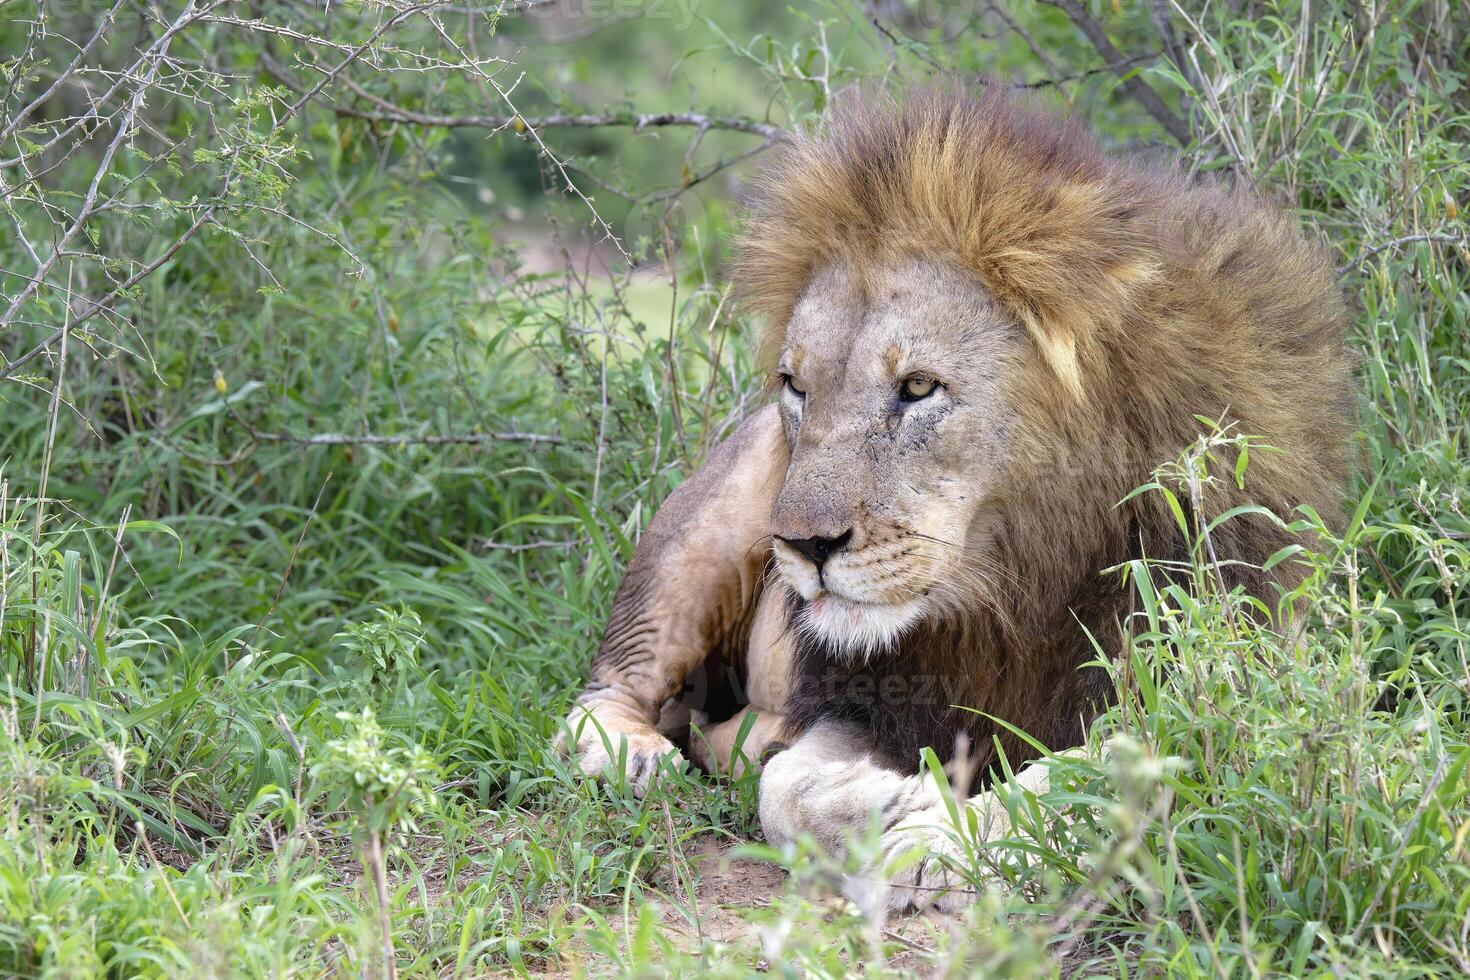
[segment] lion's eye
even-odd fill
[[[899,396],[900,400],[909,402],[922,400],[930,396],[938,386],[937,382],[932,378],[920,377],[914,377],[906,380],[901,384]]]
[[[786,387],[799,399],[804,399],[806,395],[805,389],[800,387],[792,375],[788,374],[783,374],[782,376]]]

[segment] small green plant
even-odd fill
[[[365,689],[391,686],[418,670],[418,650],[424,639],[423,624],[418,614],[403,603],[396,609],[386,606],[376,607],[376,619],[368,622],[348,624],[332,638],[351,655],[347,663],[356,662],[360,667],[359,681]]]
[[[325,798],[327,812],[340,814],[358,845],[364,870],[371,878],[377,899],[384,972],[390,979],[398,974],[392,931],[387,862],[397,835],[417,831],[417,817],[435,805],[433,782],[437,768],[432,756],[418,745],[392,745],[392,737],[383,729],[369,705],[359,713],[339,712],[337,716],[347,733],[325,744],[321,758],[311,768],[312,779]]]

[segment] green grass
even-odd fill
[[[876,974],[1444,976],[1470,973],[1470,461],[1470,261],[1460,209],[1470,203],[1466,11],[1409,0],[1376,7],[1212,2],[1188,29],[1203,81],[1152,60],[1142,76],[1195,124],[1187,165],[1240,174],[1278,189],[1341,255],[1361,355],[1360,474],[1345,505],[1351,524],[1324,540],[1297,598],[1306,617],[1281,636],[1239,615],[1240,596],[1219,595],[1203,558],[1173,587],[1146,566],[1126,568],[1145,610],[1115,674],[1120,701],[1091,734],[1120,748],[1054,763],[1060,776],[1043,798],[1014,794],[1015,839],[972,849],[968,871],[985,893],[961,922],[884,920],[842,876],[845,869],[810,848],[779,854],[760,844],[755,783],[673,771],[648,798],[575,778],[550,744],[597,641],[620,570],[654,507],[761,396],[745,332],[721,305],[726,202],[717,181],[696,185],[698,233],[676,243],[677,290],[630,275],[603,280],[521,275],[497,228],[472,220],[443,174],[510,160],[412,126],[379,131],[313,107],[291,132],[300,142],[278,199],[300,219],[349,237],[366,271],[311,229],[267,211],[228,211],[229,234],[197,237],[83,338],[0,385],[0,974],[9,976],[384,974],[387,956],[405,976],[570,972],[844,975],[855,962]],[[1025,41],[990,17],[937,44],[920,30],[877,32],[854,6],[803,5],[771,39],[733,18],[672,39],[656,18],[636,26],[661,48],[700,49],[678,77],[724,79],[709,105],[793,122],[812,118],[831,87],[892,72],[894,85],[942,66],[1000,68],[1032,81],[1049,72]],[[1112,144],[1167,142],[1106,71],[1059,86]],[[621,77],[644,99],[662,98],[662,71],[594,38],[572,71],[588,104]],[[1098,66],[1097,54],[1056,7],[1007,7],[1053,63],[1075,75]],[[319,445],[271,436],[539,433],[562,441]],[[1145,4],[1095,8],[1121,51],[1158,46]],[[170,223],[104,224],[99,248],[167,242]],[[0,342],[9,358],[58,320],[54,296]],[[574,241],[588,222],[584,203],[552,194],[544,212]],[[186,199],[200,170],[148,171],[175,200]],[[590,173],[618,145],[556,144]],[[46,193],[76,193],[89,170],[60,169]],[[15,242],[0,239],[0,269],[30,268]],[[0,33],[0,62],[22,55],[23,31]],[[173,106],[169,132],[212,132]],[[233,65],[252,65],[253,43],[232,35]]]

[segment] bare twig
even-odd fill
[[[1458,233],[1420,233],[1395,238],[1368,249],[1361,253],[1356,259],[1341,266],[1337,270],[1339,274],[1343,274],[1363,265],[1369,260],[1382,252],[1419,242],[1427,242],[1452,245],[1462,248],[1470,247],[1470,233],[1460,232]]]
[[[1019,89],[1041,89],[1056,86],[1061,86],[1071,82],[1082,80],[1101,74],[1114,71],[1115,67],[1103,66],[1068,74],[1052,76],[1032,81],[1016,83],[1015,87]],[[1123,67],[1131,67],[1156,60],[1163,52],[1154,50],[1127,58],[1121,63]]]
[[[500,551],[514,554],[530,552],[540,550],[566,550],[580,546],[583,542],[575,540],[555,541],[538,541],[520,544],[506,543],[501,543],[490,540],[486,540],[481,543],[482,550],[491,551]]]
[[[481,128],[496,131],[527,126],[543,129],[560,128],[631,128],[634,132],[659,128],[689,128],[743,132],[778,140],[786,138],[785,130],[775,124],[743,116],[711,115],[694,112],[657,112],[561,113],[524,117],[516,113],[486,114],[469,113],[447,114],[413,110],[394,103],[364,89],[348,78],[343,82],[355,95],[375,105],[377,109],[366,109],[335,102],[324,106],[337,114],[367,121],[404,124],[440,128]],[[288,69],[273,57],[265,55],[262,62],[277,79],[300,94],[307,91]]]
[[[565,440],[557,435],[512,431],[437,435],[383,435],[371,434],[355,435],[331,433],[302,436],[286,433],[263,432],[250,429],[251,437],[262,442],[291,443],[306,446],[342,446],[365,445],[399,446],[418,445],[483,444],[501,442],[518,442],[555,445],[563,444]]]
[[[190,920],[171,885],[164,863],[160,861],[150,841],[143,820],[134,820],[134,831],[137,837],[142,843],[157,874],[157,877],[185,927],[190,928]]]
[[[781,127],[751,118],[730,116],[712,116],[688,112],[648,113],[557,113],[522,118],[517,114],[466,114],[446,115],[418,112],[401,108],[369,110],[333,103],[327,107],[338,114],[369,121],[390,122],[441,128],[481,128],[498,131],[517,127],[517,119],[525,127],[538,129],[623,127],[637,132],[652,128],[679,127],[743,132],[763,136],[772,141],[784,140],[787,134]]]
[[[997,0],[986,0],[986,4],[1010,30],[1022,38],[1051,77],[1061,76],[1061,70],[1045,49],[1030,32],[1025,29],[1010,13],[1006,8],[1006,4]]]
[[[1087,38],[1096,51],[1119,78],[1124,91],[1142,106],[1180,145],[1187,145],[1191,140],[1190,128],[1166,105],[1155,91],[1128,70],[1126,60],[1111,43],[1102,25],[1092,18],[1077,0],[1042,0],[1047,3],[1062,9]]]
[[[398,974],[394,946],[384,852],[380,832],[375,829],[368,833],[368,850],[366,859],[372,876],[377,903],[379,929],[384,971],[388,980],[396,980]]]

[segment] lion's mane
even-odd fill
[[[1076,121],[1060,118],[992,84],[922,88],[901,99],[853,99],[836,110],[820,131],[795,137],[766,164],[752,186],[732,272],[739,297],[767,323],[763,347],[778,352],[792,311],[816,267],[837,256],[861,266],[917,254],[967,269],[1025,329],[1036,353],[1008,393],[1025,425],[1016,468],[984,566],[989,585],[969,609],[912,630],[891,654],[858,663],[799,638],[790,718],[797,732],[821,718],[846,717],[868,726],[897,764],[912,766],[919,746],[949,752],[962,732],[983,766],[996,736],[1016,758],[1033,754],[973,707],[1017,725],[1056,748],[1075,743],[1111,688],[1102,672],[1081,665],[1120,648],[1132,594],[1110,569],[1139,557],[1181,562],[1188,558],[1176,519],[1157,493],[1124,498],[1199,437],[1201,415],[1261,438],[1279,452],[1252,453],[1244,491],[1225,469],[1183,504],[1191,521],[1255,501],[1286,519],[1303,503],[1330,520],[1339,510],[1353,413],[1352,358],[1344,340],[1348,314],[1326,249],[1303,234],[1290,213],[1249,189],[1108,156]],[[1245,513],[1216,529],[1211,542],[1228,581],[1271,601],[1292,575],[1288,561],[1267,575],[1258,568],[1294,537],[1264,515]]]

